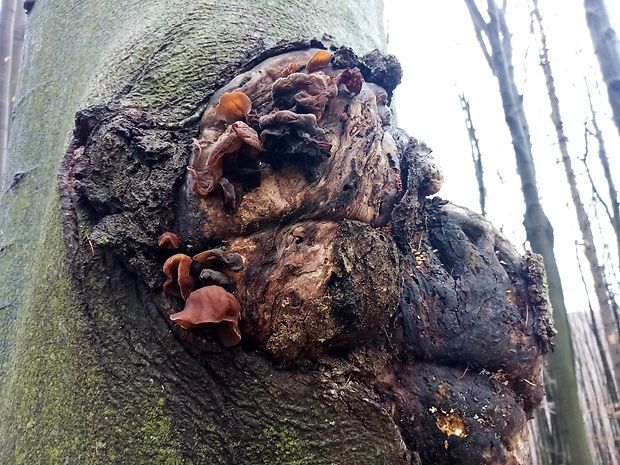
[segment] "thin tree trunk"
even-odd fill
[[[604,139],[602,131],[599,126],[589,91],[588,92],[588,97],[591,115],[591,120],[594,130],[594,134],[597,140],[599,161],[602,167],[607,185],[610,205],[609,209],[599,196],[599,199],[605,207],[609,221],[614,231],[616,238],[616,249],[618,256],[618,266],[620,269],[620,202],[614,180],[612,175]],[[591,181],[593,189],[597,191],[592,179]]]
[[[524,223],[529,241],[533,251],[543,256],[546,270],[549,289],[549,296],[553,309],[554,319],[557,331],[555,352],[549,356],[549,373],[556,383],[556,395],[555,402],[556,412],[553,430],[559,435],[571,463],[587,465],[592,463],[582,414],[580,410],[573,350],[560,276],[553,248],[553,229],[540,203],[527,121],[525,117],[521,97],[518,93],[512,70],[510,39],[510,33],[507,28],[503,11],[498,8],[494,0],[488,0],[488,12],[490,20],[486,23],[473,0],[465,0],[471,15],[475,28],[485,32],[491,49],[492,69],[498,81],[506,120],[511,134],[526,210]]]
[[[537,0],[533,0],[532,18],[539,31],[540,39],[539,53],[541,66],[543,70],[551,109],[551,119],[555,128],[562,160],[573,203],[577,216],[577,220],[582,237],[584,252],[589,265],[598,305],[601,315],[612,364],[611,370],[614,376],[615,385],[610,387],[610,392],[616,392],[620,382],[620,335],[616,329],[616,321],[608,297],[608,291],[603,268],[599,262],[589,217],[582,202],[567,145],[568,139],[564,132],[559,100],[556,93],[555,84],[548,53],[546,36],[543,26]]]
[[[13,35],[17,0],[2,0],[0,12],[0,197],[3,190],[3,182],[5,175],[6,153],[10,117],[11,99],[11,73],[13,53]]]
[[[607,88],[608,98],[611,106],[614,121],[619,134],[620,134],[620,44],[616,32],[610,22],[604,0],[584,0],[585,14],[590,33],[603,78]]]
[[[479,194],[479,202],[482,216],[486,216],[486,191],[484,183],[484,174],[481,153],[479,147],[479,142],[477,138],[475,128],[471,116],[469,101],[466,99],[464,94],[459,94],[460,103],[465,115],[465,121],[471,146],[472,160],[474,165]]]

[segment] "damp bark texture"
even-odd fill
[[[3,349],[0,358],[0,461],[8,463],[383,464],[528,464],[524,424],[541,399],[540,358],[550,348],[552,332],[539,256],[518,256],[499,232],[478,215],[440,199],[426,199],[441,187],[441,174],[425,146],[390,125],[389,99],[401,76],[397,60],[381,53],[380,4],[287,4],[286,12],[270,10],[259,1],[249,5],[232,2],[203,3],[123,4],[123,10],[83,2],[72,10],[41,1],[32,7],[24,70],[26,82],[47,88],[46,98],[26,87],[16,108],[16,132],[9,165],[11,176],[3,202],[2,269],[16,270],[0,286]],[[114,35],[109,22],[126,24],[128,30],[105,41],[112,49],[99,50],[76,24]],[[37,42],[53,36],[62,42],[49,56],[37,51]],[[180,243],[175,250],[158,246],[164,232],[174,232]],[[43,119],[34,117],[43,101],[60,101]],[[324,46],[330,50],[330,63],[310,62]],[[226,302],[222,308],[210,304],[207,314],[195,302]],[[77,80],[70,92],[63,79],[68,75]],[[233,94],[240,104],[218,106]],[[243,92],[252,103],[247,109],[236,92]],[[62,58],[69,69],[55,72]]]

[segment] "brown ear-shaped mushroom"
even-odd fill
[[[299,68],[298,64],[294,62],[292,62],[282,71],[280,77],[284,78],[288,76],[293,73],[297,72]]]
[[[251,102],[248,96],[242,92],[238,91],[236,92],[224,93],[220,98],[219,102],[215,110],[215,115],[220,119],[224,120],[227,124],[231,124],[235,122],[246,118],[251,109]]]
[[[192,326],[205,323],[212,323],[217,324],[216,329],[217,334],[222,344],[226,347],[230,347],[239,343],[241,339],[238,323],[240,316],[241,307],[235,296],[229,293],[219,286],[206,286],[191,293],[186,302],[184,310],[171,315],[170,319],[185,329],[191,328]]]
[[[299,108],[305,112],[319,113],[323,111],[328,102],[337,95],[338,89],[331,77],[322,72],[312,73],[314,74],[292,73],[286,77],[277,79],[272,86],[272,95],[275,106],[280,109],[290,109],[296,104]]]
[[[165,249],[171,250],[178,249],[180,245],[180,241],[177,235],[171,232],[164,232],[158,239],[158,246]]]
[[[192,262],[192,258],[184,254],[176,254],[166,260],[163,267],[163,270],[167,277],[163,287],[164,292],[173,295],[181,297],[186,301],[194,287],[194,280],[190,274],[190,269]]]
[[[331,59],[330,53],[324,50],[318,50],[315,54],[308,62],[306,66],[307,71],[310,72],[327,67]]]
[[[362,74],[358,68],[346,68],[340,75],[338,79],[338,86],[343,85],[350,93],[354,95],[358,95],[361,91],[364,80]]]
[[[240,271],[244,266],[244,259],[239,253],[229,253],[221,249],[212,249],[199,253],[192,258],[206,268],[214,268],[217,264],[221,264],[233,271]]]
[[[222,177],[224,168],[224,155],[231,155],[241,152],[254,155],[263,150],[261,143],[256,132],[245,123],[238,121],[230,125],[222,135],[214,142],[204,139],[194,142],[194,156],[193,165],[187,168],[194,181],[192,190],[200,196],[205,197],[218,186]]]

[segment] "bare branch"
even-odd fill
[[[468,9],[474,25],[475,33],[483,54],[491,70],[494,70],[491,58],[491,54],[485,41],[483,35],[487,33],[487,26],[488,26],[474,1],[475,0],[465,0]]]

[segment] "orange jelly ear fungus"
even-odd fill
[[[171,315],[170,319],[185,329],[188,329],[195,325],[206,323],[212,323],[216,324],[215,330],[222,344],[226,347],[234,346],[240,342],[241,336],[238,324],[241,308],[236,298],[221,287],[213,285],[201,288],[191,293],[186,302],[184,310]]]
[[[181,297],[186,301],[194,287],[194,280],[190,274],[190,268],[193,262],[191,257],[183,254],[176,254],[166,260],[163,267],[163,270],[167,278],[163,286],[164,292],[173,295]]]
[[[318,50],[315,54],[308,62],[306,66],[307,71],[310,72],[327,67],[331,59],[330,53],[324,50]]]
[[[180,248],[180,240],[177,235],[171,232],[165,232],[159,237],[158,242],[158,246],[165,249],[172,250]]]
[[[220,97],[218,105],[216,106],[215,113],[218,118],[225,121],[227,124],[231,124],[235,122],[246,118],[251,109],[251,102],[248,96],[242,92],[236,91],[237,92],[225,93]]]

